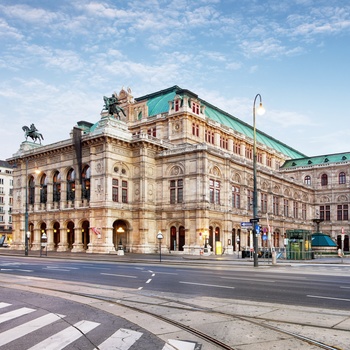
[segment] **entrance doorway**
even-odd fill
[[[185,228],[182,226],[180,226],[178,232],[175,226],[172,226],[170,229],[170,250],[173,251],[182,251],[184,250],[185,240]]]

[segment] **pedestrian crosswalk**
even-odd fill
[[[68,316],[54,313],[47,313],[38,317],[34,317],[28,321],[28,315],[34,315],[37,310],[33,308],[23,307],[8,311],[5,310],[13,306],[11,304],[0,301],[0,324],[4,324],[11,321],[16,320],[20,321],[16,325],[4,331],[0,332],[0,349],[5,349],[5,346],[22,338],[37,331],[58,321],[66,318]],[[38,336],[33,337],[37,343],[33,346],[29,346],[26,350],[58,350],[68,348],[76,341],[102,325],[100,323],[87,320],[82,320],[70,325],[67,322],[67,327],[44,339],[38,339]],[[142,337],[144,333],[125,328],[121,328],[116,330],[113,334],[107,336],[107,338],[99,344],[95,344],[94,350],[111,350],[115,349],[122,350],[128,350],[135,344],[141,343],[137,347],[142,348]],[[158,349],[160,350],[200,350],[202,345],[195,342],[170,339]],[[22,317],[25,319],[20,323]],[[44,335],[44,332],[39,333]]]

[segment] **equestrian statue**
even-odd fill
[[[126,118],[126,115],[123,109],[124,108],[117,106],[121,103],[118,101],[117,94],[115,93],[111,95],[113,96],[111,97],[107,97],[105,96],[103,97],[104,101],[105,104],[104,104],[103,108],[108,111],[109,114],[112,115],[117,114],[119,120],[120,118],[120,113],[122,113]]]
[[[39,140],[40,145],[41,144],[41,140],[45,140],[44,139],[41,133],[39,133],[37,128],[36,128],[34,124],[31,124],[30,128],[26,126],[23,126],[22,129],[25,133],[25,137],[27,142],[28,135],[34,142],[35,144],[36,140]]]

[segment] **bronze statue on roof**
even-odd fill
[[[23,126],[22,129],[25,133],[25,137],[27,142],[28,135],[34,142],[35,143],[37,139],[41,145],[41,140],[43,140],[44,139],[41,133],[39,133],[37,128],[35,126],[33,122],[30,126],[30,128],[26,126]]]
[[[113,92],[112,97],[108,97],[104,96],[103,98],[105,103],[103,108],[108,111],[108,112],[110,115],[114,115],[116,114],[120,120],[120,113],[122,113],[125,117],[126,115],[122,107],[118,106],[120,103],[119,101],[116,93],[114,93]]]

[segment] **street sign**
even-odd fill
[[[260,227],[257,223],[255,226],[256,235],[257,233],[259,236],[260,232]]]
[[[250,228],[252,227],[252,223],[250,222],[241,222],[241,227],[245,227]]]

